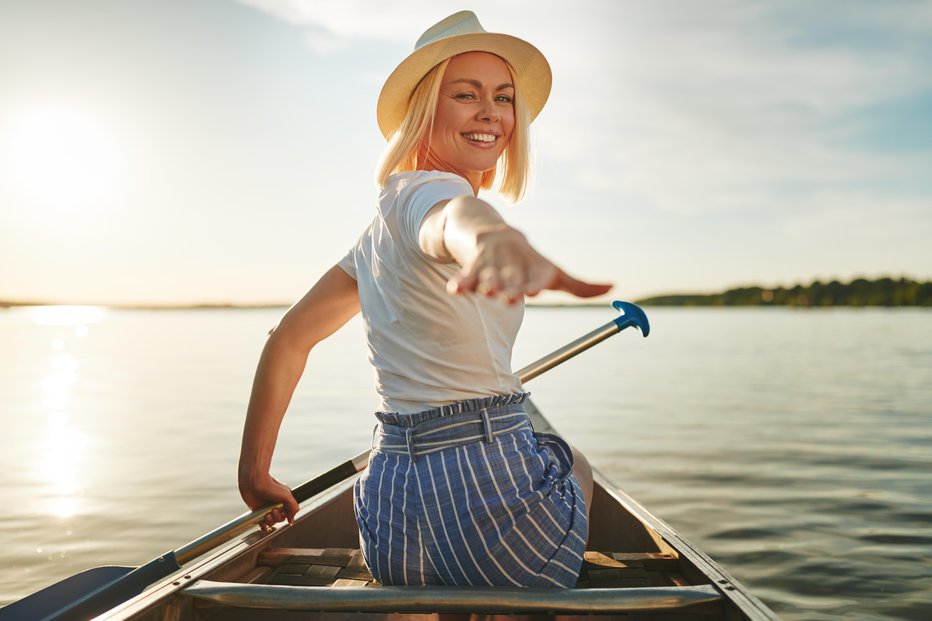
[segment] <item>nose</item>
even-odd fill
[[[500,120],[501,116],[500,112],[493,98],[482,98],[481,103],[481,108],[478,115],[478,120],[489,121],[496,121]]]

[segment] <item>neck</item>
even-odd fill
[[[424,162],[418,166],[418,170],[424,170],[428,171],[433,170],[455,174],[467,180],[473,189],[473,193],[477,196],[481,184],[482,172],[465,172],[457,169],[453,166],[449,165],[442,161],[435,158],[432,154],[428,154]]]

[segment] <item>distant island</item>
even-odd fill
[[[846,306],[853,307],[932,307],[932,282],[922,282],[903,277],[897,279],[886,277],[873,280],[857,278],[846,284],[835,280],[824,283],[818,280],[806,285],[798,284],[791,287],[773,287],[751,286],[733,288],[720,293],[702,294],[678,293],[654,296],[637,300],[637,304],[648,306],[718,307],[723,306],[773,306],[818,307]],[[289,308],[289,303],[266,302],[249,304],[229,303],[155,304],[130,304],[102,305],[111,308],[133,310],[193,310]],[[529,299],[528,306],[547,308],[605,307],[605,302],[540,303]],[[62,302],[18,301],[0,301],[0,309],[13,307],[62,305]],[[81,305],[74,302],[65,305]]]
[[[932,282],[921,282],[906,278],[895,279],[886,277],[873,280],[858,278],[844,284],[836,280],[827,283],[817,280],[808,285],[798,284],[789,288],[781,287],[770,288],[758,286],[739,287],[712,294],[673,294],[656,296],[638,300],[638,304],[649,306],[775,306],[820,307],[845,306],[860,307],[877,307],[932,306]]]
[[[235,309],[264,309],[287,308],[292,304],[283,302],[253,303],[202,303],[180,304],[103,304],[92,302],[61,302],[39,301],[8,301],[0,300],[0,309],[7,308],[41,306],[97,306],[114,309],[125,310],[212,310]]]

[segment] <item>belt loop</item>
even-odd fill
[[[370,445],[372,449],[376,448],[376,435],[380,433],[381,423],[377,423],[373,428],[372,437]]]
[[[414,449],[413,427],[407,427],[405,431],[406,443],[409,456],[412,462],[416,461],[416,457]]]
[[[485,437],[487,443],[491,444],[493,439],[492,426],[489,417],[488,408],[482,408],[481,413],[482,420],[485,430]]]

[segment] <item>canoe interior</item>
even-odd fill
[[[383,587],[374,582],[359,553],[358,533],[352,509],[352,481],[346,481],[303,507],[294,525],[268,534],[253,532],[222,551],[203,558],[183,573],[177,574],[99,619],[146,621],[288,620],[413,619],[425,620],[468,619],[493,611],[500,619],[649,619],[653,621],[694,619],[713,620],[774,619],[778,618],[700,552],[694,552],[662,523],[645,519],[636,504],[596,473],[587,552],[578,584],[572,592],[584,597],[613,594],[629,608],[570,610],[555,614],[540,609],[511,611],[507,615],[496,609],[428,609],[424,595],[410,589]],[[342,602],[352,593],[396,595],[400,591],[403,599],[376,607],[347,612],[346,603],[328,604],[325,610],[313,608],[305,598],[333,594]],[[270,591],[275,596],[286,590],[291,603],[255,603]],[[696,599],[683,606],[674,601],[680,592]],[[536,428],[548,428],[547,421],[534,419]],[[250,599],[247,605],[237,599],[244,591]],[[283,584],[298,588],[282,589]],[[252,607],[272,605],[277,608]]]

